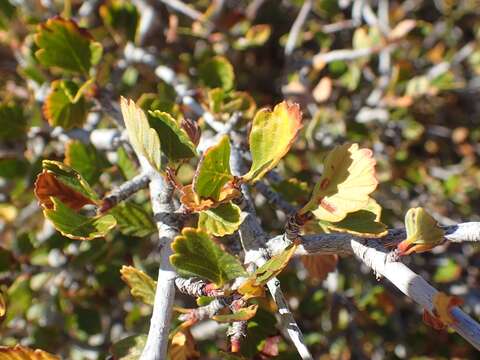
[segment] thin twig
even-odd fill
[[[99,211],[102,213],[110,209],[122,201],[127,199],[138,191],[147,187],[150,180],[149,176],[145,174],[140,174],[122,184],[118,187],[113,189],[107,196],[105,196],[102,202],[102,205]]]
[[[308,15],[312,8],[312,0],[305,0],[293,24],[288,37],[284,52],[285,56],[289,57],[292,53],[294,49],[300,32],[308,16]]]

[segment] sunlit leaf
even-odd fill
[[[133,100],[128,100],[122,97],[121,100],[121,107],[124,120],[131,144],[138,156],[146,158],[152,167],[160,172],[161,166],[161,152],[160,141],[157,132],[151,128],[144,112],[135,104]]]
[[[367,204],[369,200],[369,195],[374,191],[377,186],[378,182],[375,176],[375,161],[372,156],[372,151],[368,149],[359,149],[358,144],[343,144],[345,145],[335,147],[327,156],[324,162],[324,171],[321,178],[315,186],[310,201],[299,212],[304,213],[311,210],[317,219],[332,222],[337,222],[345,218],[346,214],[363,209]]]
[[[229,91],[233,87],[235,78],[233,67],[229,61],[225,58],[221,56],[217,56],[212,58],[201,64],[198,70],[200,79],[204,85],[210,88],[215,88],[219,87]]]
[[[200,357],[200,355],[195,349],[195,342],[193,337],[189,331],[183,329],[175,333],[171,341],[169,349],[169,358],[172,360],[187,360]]]
[[[172,244],[172,248],[174,253],[170,258],[171,263],[174,265],[182,276],[196,276],[210,280],[219,286],[223,286],[227,282],[241,276],[245,276],[246,273],[239,260],[222,249],[203,231],[191,228],[183,228],[181,235],[177,236]]]
[[[422,207],[412,208],[408,210],[405,216],[405,225],[407,238],[399,244],[397,247],[401,255],[408,255],[414,252],[418,253],[428,251],[430,250],[444,241],[444,232],[438,225],[435,219],[426,211]]]
[[[212,317],[212,319],[218,322],[225,322],[244,321],[248,320],[255,316],[256,312],[257,312],[258,306],[257,304],[253,304],[249,306],[238,310],[233,313],[221,315],[216,315]]]
[[[51,354],[39,349],[33,349],[19,345],[14,345],[16,346],[8,347],[4,346],[0,346],[0,359],[3,360],[61,360],[58,356]]]
[[[230,202],[228,203],[222,204],[215,208],[203,211],[199,214],[198,227],[201,229],[212,235],[220,237],[234,233],[243,221],[245,217],[238,206]]]
[[[66,144],[65,153],[65,163],[75,169],[84,177],[87,182],[92,184],[96,182],[104,169],[108,167],[108,163],[104,156],[99,152],[98,152],[94,146],[85,144],[78,140],[71,140]]]
[[[86,120],[88,110],[88,106],[81,89],[75,82],[68,80],[57,80],[52,82],[50,92],[45,101],[43,108],[43,113],[48,122],[52,126],[60,126],[67,130],[76,127],[81,127]]]
[[[170,161],[175,161],[181,159],[185,159],[193,157],[197,155],[196,148],[185,131],[170,114],[156,110],[156,111],[149,111],[149,122],[151,127],[156,130],[160,139],[161,149]]]
[[[240,196],[241,195],[240,191],[235,188],[231,187],[225,187],[221,190],[217,201],[215,201],[210,198],[200,199],[198,195],[193,191],[192,185],[187,185],[182,188],[182,195],[180,200],[183,205],[191,211],[196,212],[207,210],[228,202]]]
[[[215,201],[218,200],[222,189],[226,183],[233,179],[230,169],[230,145],[228,136],[223,136],[217,145],[210,147],[203,155],[197,167],[193,182],[193,191],[201,198],[209,198]]]
[[[124,202],[117,205],[108,212],[115,217],[119,229],[122,234],[130,236],[145,237],[157,231],[156,226],[152,220],[152,216],[140,206],[132,202]]]
[[[274,107],[273,111],[266,109],[258,111],[253,120],[252,128],[249,136],[250,150],[252,157],[252,166],[248,173],[243,176],[244,180],[248,182],[255,182],[261,178],[269,171],[275,167],[281,159],[289,150],[301,126],[302,115],[298,105],[282,102]]]
[[[88,217],[76,212],[59,200],[53,197],[52,196],[53,209],[44,208],[44,214],[53,224],[55,228],[68,238],[80,240],[89,240],[105,236],[116,224],[116,220],[113,216],[108,214],[94,217]]]
[[[147,335],[136,335],[127,337],[113,344],[111,348],[111,352],[116,360],[138,360],[145,346],[147,338]]]
[[[132,296],[138,298],[146,304],[150,305],[154,304],[155,297],[156,283],[153,279],[142,271],[135,268],[131,266],[122,266],[120,271],[122,280],[129,286]]]
[[[40,25],[39,26],[35,38],[35,42],[39,49],[35,54],[40,63],[46,66],[52,66],[61,68],[65,70],[81,73],[87,75],[91,67],[99,62],[103,51],[100,43],[95,42],[87,30],[80,28],[73,20],[66,20],[59,17],[55,17]]]

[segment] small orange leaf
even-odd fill
[[[195,343],[193,337],[189,331],[185,330],[181,330],[176,333],[173,337],[170,346],[169,350],[170,360],[185,360],[197,358],[201,355],[195,350]]]
[[[331,272],[335,270],[338,262],[338,255],[323,255],[321,254],[319,255],[301,256],[300,258],[304,266],[307,270],[309,274],[311,279],[317,281],[322,281],[326,279],[327,275]]]
[[[87,204],[96,204],[93,200],[76,191],[65,185],[57,179],[53,173],[46,171],[44,171],[37,176],[34,191],[36,196],[43,208],[49,209],[53,209],[53,203],[50,197],[55,197],[74,210],[78,210]]]
[[[182,194],[180,198],[181,203],[191,211],[198,212],[214,208],[220,205],[240,196],[240,191],[235,188],[229,186],[225,186],[220,192],[218,201],[208,198],[204,199],[200,199],[197,194],[193,190],[192,184],[184,186],[181,190]]]
[[[448,325],[454,324],[457,320],[452,316],[451,311],[453,307],[463,304],[463,300],[458,297],[454,296],[450,296],[442,292],[438,292],[433,298],[434,310],[436,316],[444,323]]]
[[[17,344],[13,347],[8,347],[0,346],[0,360],[16,360],[18,359],[22,360],[58,360],[61,358],[57,356],[38,349],[34,350]]]

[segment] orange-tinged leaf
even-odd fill
[[[242,299],[246,301],[252,298],[263,297],[265,297],[265,290],[264,285],[258,285],[256,284],[256,280],[254,277],[250,277],[241,284],[237,290],[238,292],[239,293],[243,295]]]
[[[358,144],[343,144],[345,145],[335,147],[327,156],[324,162],[324,173],[315,187],[310,201],[299,211],[300,215],[311,210],[317,219],[332,222],[337,222],[345,218],[348,213],[354,212],[360,210],[366,206],[369,200],[369,195],[376,189],[378,182],[375,176],[375,160],[372,155],[372,151],[366,148],[360,149]]]
[[[2,293],[0,291],[0,318],[4,316],[6,312],[6,302],[4,297]]]
[[[434,315],[437,316],[440,321],[448,325],[454,324],[457,320],[452,316],[451,311],[453,307],[463,304],[463,300],[458,297],[448,295],[442,292],[438,292],[433,298],[434,310]]]
[[[218,202],[211,199],[200,199],[197,194],[193,190],[192,185],[186,185],[181,189],[182,195],[180,198],[181,203],[191,211],[198,212],[214,208],[220,205],[228,202],[240,196],[240,191],[232,187],[224,187],[221,191],[219,195]]]
[[[48,209],[53,209],[53,204],[51,197],[57,198],[72,209],[77,210],[88,204],[95,204],[95,201],[74,190],[58,180],[54,174],[45,170],[38,175],[35,184],[34,192],[42,207]]]
[[[257,112],[253,120],[252,127],[249,138],[250,150],[252,157],[252,166],[248,173],[243,176],[243,179],[248,182],[256,182],[277,165],[283,156],[288,152],[294,141],[298,132],[302,125],[302,115],[299,105],[294,103],[289,103],[284,101],[275,106],[273,111],[266,109],[262,109]]]
[[[316,281],[322,281],[326,279],[327,275],[331,272],[335,270],[338,262],[338,255],[320,254],[316,254],[318,255],[302,256],[300,258],[302,263],[308,272],[310,278]]]
[[[156,281],[142,271],[135,268],[131,266],[127,266],[123,265],[120,271],[121,275],[121,279],[129,286],[130,292],[134,297],[138,298],[148,305],[153,305],[155,296],[156,285]]]
[[[171,341],[169,352],[169,358],[172,360],[187,360],[197,358],[201,355],[195,350],[195,342],[192,335],[188,330],[183,329],[180,331],[176,332]]]
[[[222,315],[216,315],[212,317],[212,319],[218,322],[227,322],[242,321],[246,321],[254,317],[256,313],[258,308],[258,304],[253,304],[247,307],[243,308],[242,308],[234,312],[234,313]]]
[[[19,345],[16,345],[13,347],[0,346],[0,359],[3,360],[58,360],[61,358],[57,356],[38,349],[35,350],[30,348]]]

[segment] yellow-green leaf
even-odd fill
[[[246,273],[239,260],[222,249],[210,238],[208,234],[200,230],[192,228],[183,228],[181,235],[177,236],[172,244],[174,254],[170,256],[170,261],[177,269],[182,276],[196,276],[210,280],[220,287],[229,281],[241,276],[245,276]]]
[[[308,211],[312,211],[316,218],[323,221],[336,222],[341,221],[349,213],[363,209],[367,204],[369,200],[369,195],[374,191],[377,186],[378,182],[375,176],[375,160],[373,159],[371,150],[367,149],[360,149],[358,144],[343,144],[345,145],[335,147],[327,156],[324,162],[324,172],[315,187],[310,200],[299,212],[304,213]]]
[[[140,107],[137,106],[134,101],[130,99],[128,100],[122,97],[121,100],[121,109],[131,144],[135,151],[137,156],[146,158],[152,167],[158,171],[161,169],[161,152],[160,141],[157,132],[152,128],[150,126],[145,114]]]
[[[212,319],[218,322],[229,322],[242,321],[246,321],[254,317],[256,313],[258,308],[258,304],[253,304],[249,306],[238,310],[233,313],[221,315],[216,315],[212,317]]]
[[[146,304],[153,305],[155,297],[156,283],[153,279],[142,271],[135,268],[131,266],[122,266],[120,271],[122,280],[129,286],[132,296],[138,298]]]
[[[233,45],[236,49],[242,50],[246,49],[250,47],[260,46],[264,44],[269,38],[271,34],[271,26],[266,24],[258,24],[250,27],[246,32],[244,37],[239,38]]]
[[[244,180],[250,182],[255,182],[264,176],[269,171],[275,167],[281,159],[289,150],[301,126],[302,115],[298,104],[291,104],[284,101],[274,107],[273,111],[266,109],[262,109],[258,111],[253,120],[252,128],[249,136],[250,150],[252,157],[252,166],[248,173],[243,176]]]
[[[156,130],[159,137],[160,138],[161,148],[163,152],[171,162],[181,159],[185,159],[193,157],[197,155],[196,147],[190,139],[188,135],[183,128],[181,128],[177,121],[168,113],[155,110],[157,111],[149,111],[149,121],[151,126]]]
[[[88,217],[76,212],[59,200],[52,196],[53,209],[44,208],[44,214],[53,224],[55,228],[68,238],[80,240],[90,240],[95,238],[104,237],[116,224],[116,219],[110,214],[93,217]]]
[[[3,360],[61,360],[58,356],[51,354],[39,349],[33,349],[19,345],[9,347],[5,346],[0,346],[0,359]]]
[[[117,222],[118,228],[122,234],[130,236],[145,237],[157,231],[156,226],[152,220],[152,215],[147,212],[143,207],[130,201],[127,201],[117,205],[110,210],[109,213],[114,216]]]
[[[87,30],[80,28],[73,20],[66,20],[59,17],[55,17],[40,25],[35,36],[35,42],[39,49],[35,54],[40,63],[48,67],[52,66],[61,68],[65,70],[81,73],[87,75],[91,67],[99,62],[103,50],[100,43],[95,42]]]
[[[367,204],[363,209],[347,214],[345,218],[338,222],[332,223],[326,222],[323,224],[329,229],[333,231],[343,232],[364,237],[382,237],[388,233],[387,226],[380,221],[381,211],[381,207],[374,199],[370,198]]]
[[[407,238],[398,245],[398,249],[402,255],[408,255],[414,252],[424,252],[430,250],[444,241],[444,232],[438,225],[436,221],[427,211],[420,207],[416,208],[412,208],[407,211],[405,218],[405,222]]]
[[[193,182],[193,191],[201,198],[210,198],[213,200],[219,200],[219,196],[224,185],[233,178],[230,168],[230,145],[228,136],[224,135],[220,140],[218,144],[209,148],[203,155],[197,167]]]
[[[215,56],[202,64],[198,69],[201,82],[206,86],[210,88],[215,88],[219,87],[225,90],[229,90],[233,88],[235,78],[234,73],[233,67],[229,61],[225,57],[219,56]]]
[[[270,279],[276,276],[281,273],[286,266],[296,250],[297,246],[293,244],[291,245],[281,253],[269,259],[266,263],[256,270],[253,275],[256,279],[255,283],[258,285],[262,285],[267,283]]]
[[[198,227],[210,234],[219,237],[232,234],[239,228],[245,217],[238,206],[230,202],[228,203],[222,204],[215,208],[213,208],[200,212],[198,223]]]

